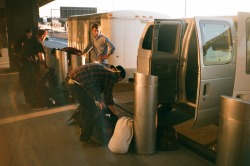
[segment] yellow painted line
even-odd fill
[[[62,107],[54,108],[47,110],[49,109],[42,111],[36,112],[28,114],[18,116],[2,119],[0,119],[0,125],[3,124],[11,123],[24,120],[30,119],[43,116],[53,114],[60,112],[62,112],[76,109],[77,105],[78,104],[74,104],[65,106]]]

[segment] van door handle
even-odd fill
[[[209,92],[210,84],[208,83],[206,84],[204,84],[203,91],[203,100],[204,100],[209,96]]]

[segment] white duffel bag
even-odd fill
[[[125,153],[128,151],[129,147],[130,144],[133,136],[133,120],[130,118],[126,117],[122,117],[117,121],[114,132],[109,142],[108,147],[111,152],[116,153]]]

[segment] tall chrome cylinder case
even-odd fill
[[[151,154],[155,153],[156,149],[156,143],[157,121],[157,116],[158,94],[158,77],[150,75],[147,75],[139,73],[135,73],[134,76],[135,79],[134,84],[135,93],[134,118],[134,126],[135,142],[136,152],[140,154]]]
[[[244,166],[250,166],[250,102],[235,98],[227,97],[222,95],[221,100],[220,116],[219,127],[219,131],[218,146],[216,160],[216,166],[233,166],[237,165]]]

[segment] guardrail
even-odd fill
[[[66,32],[49,32],[49,34],[47,34],[51,37],[60,38],[68,39],[68,33]]]

